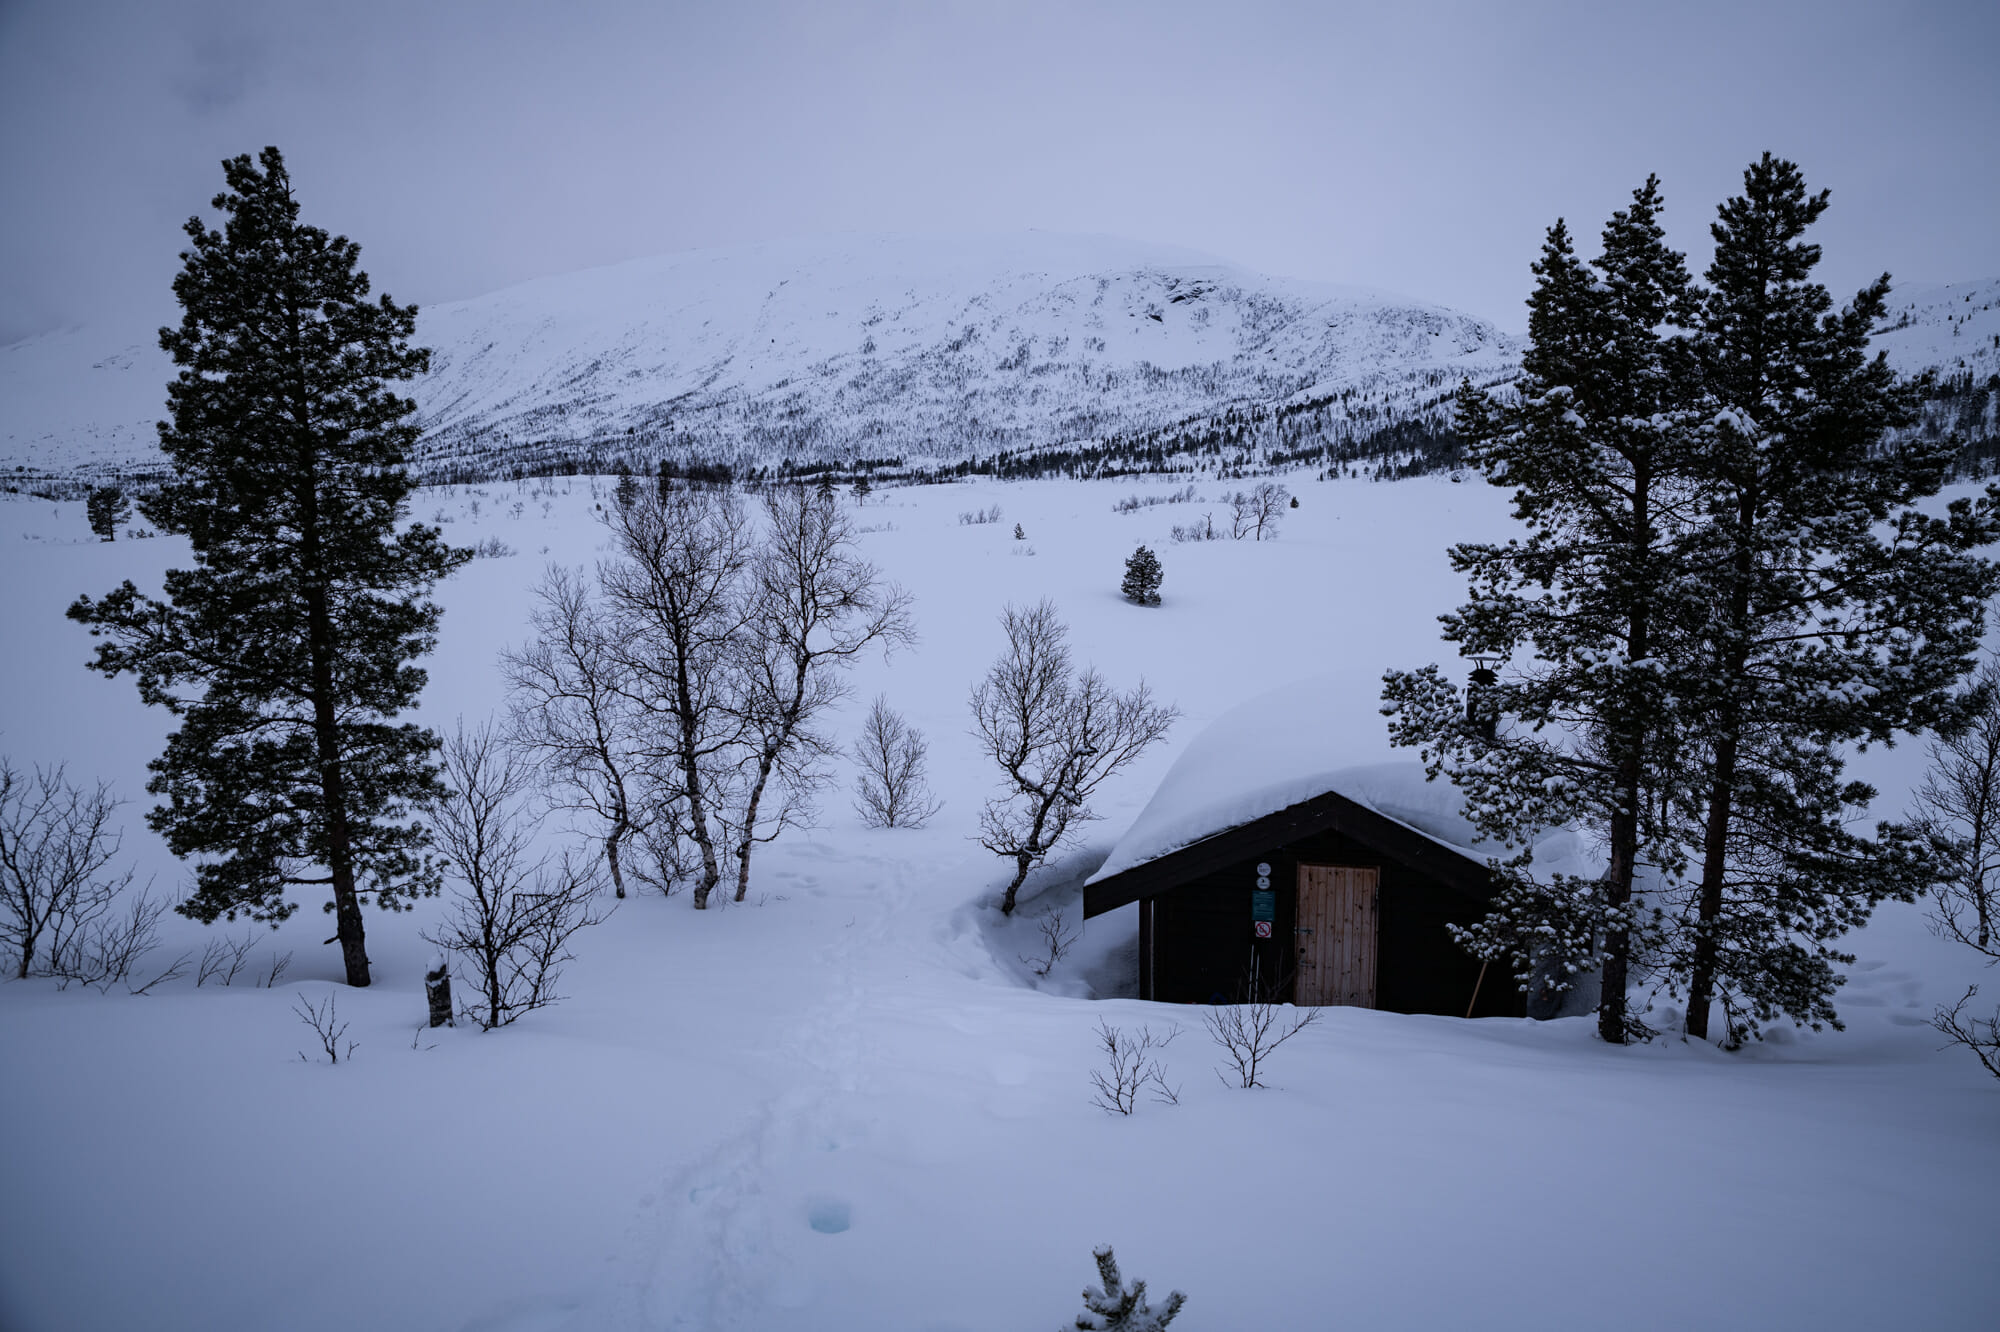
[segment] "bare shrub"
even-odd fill
[[[878,695],[873,701],[853,750],[861,770],[856,783],[854,807],[868,827],[920,828],[942,808],[942,802],[934,798],[927,783],[927,743],[922,734],[888,706],[886,696]]]
[[[1194,502],[1196,495],[1195,486],[1191,484],[1165,495],[1132,495],[1114,503],[1113,513],[1124,515],[1138,512],[1143,509],[1164,505]]]
[[[2000,960],[2000,787],[2000,662],[1987,662],[1974,678],[1963,729],[1933,740],[1929,745],[1930,770],[1915,795],[1915,821],[1939,850],[1945,871],[1933,889],[1932,926],[1941,936],[1971,947],[1992,961]]]
[[[462,722],[442,747],[442,775],[451,792],[432,808],[434,842],[450,868],[456,891],[450,893],[441,923],[422,937],[463,960],[461,978],[480,998],[465,1014],[486,1030],[506,1025],[525,1013],[559,1001],[555,988],[563,966],[572,959],[568,944],[574,933],[603,919],[593,905],[600,886],[594,871],[563,856],[556,862],[530,858],[534,824],[521,807],[533,774],[500,741],[489,724],[467,731]]]
[[[1218,1005],[1203,1015],[1203,1025],[1212,1039],[1223,1048],[1242,1089],[1262,1087],[1261,1070],[1274,1050],[1319,1019],[1317,1008],[1296,1009],[1260,998],[1236,1005]]]
[[[329,992],[322,1004],[314,1005],[302,996],[296,1000],[293,1010],[302,1022],[312,1029],[329,1064],[334,1065],[351,1056],[358,1047],[358,1042],[343,1040],[349,1023],[338,1019],[333,994]],[[301,1062],[312,1062],[302,1050],[299,1055]]]
[[[1187,524],[1175,524],[1170,531],[1170,540],[1176,544],[1218,540],[1220,535],[1215,527],[1212,513],[1205,513],[1202,518]]]
[[[1943,870],[1932,888],[1931,926],[1941,936],[1982,954],[1989,966],[2000,959],[2000,840],[2000,662],[1989,660],[1976,674],[1964,701],[1963,725],[1934,739],[1929,746],[1930,770],[1915,796],[1915,823],[1931,840]],[[1965,1012],[1979,992],[1975,984],[1952,1007],[1937,1006],[1931,1024],[1952,1043],[1969,1049],[1988,1072],[2000,1078],[2000,1006],[1987,1018]]]
[[[89,788],[69,784],[62,766],[25,774],[0,757],[0,946],[5,948],[17,978],[53,973],[56,958],[80,963],[85,936],[97,931],[121,892],[131,884],[133,873],[113,874],[109,867],[121,849],[122,837],[110,824],[119,803],[104,782]]]
[[[1992,1017],[1966,1016],[1964,1011],[1978,993],[1978,986],[1973,984],[1952,1008],[1937,1007],[1933,1017],[1933,1025],[1954,1043],[1970,1050],[1990,1074],[2000,1078],[2000,1006],[1996,1006]]]
[[[1275,539],[1278,525],[1291,497],[1285,487],[1277,483],[1268,481],[1260,483],[1248,492],[1236,492],[1229,497],[1231,512],[1231,538],[1239,540],[1247,536],[1255,540]]]
[[[1002,912],[1010,915],[1027,874],[1073,833],[1076,825],[1095,818],[1087,803],[1097,788],[1163,736],[1179,714],[1177,708],[1155,704],[1144,681],[1126,693],[1115,692],[1092,667],[1073,672],[1065,627],[1053,603],[1045,599],[1029,610],[1006,606],[1001,619],[1008,646],[970,696],[976,731],[986,754],[1002,769],[1005,792],[985,803],[980,820],[982,846],[1015,862],[1015,873],[1003,896]]]
[[[61,946],[52,951],[45,973],[58,979],[60,990],[79,982],[105,992],[122,983],[131,994],[142,995],[185,974],[191,959],[183,953],[144,983],[134,984],[144,959],[158,947],[158,923],[168,904],[143,891],[128,901],[124,913],[99,915],[65,939]]]
[[[1160,1038],[1142,1026],[1135,1037],[1100,1020],[1097,1030],[1105,1064],[1090,1074],[1094,1092],[1091,1103],[1111,1114],[1130,1115],[1135,1111],[1138,1097],[1150,1087],[1155,1100],[1165,1104],[1179,1104],[1178,1088],[1169,1084],[1158,1056],[1180,1033],[1178,1029]]]
[[[196,987],[200,988],[211,981],[228,988],[245,967],[249,953],[256,940],[256,931],[250,930],[240,939],[213,938],[208,941],[198,964],[196,975]]]
[[[1031,967],[1038,978],[1046,978],[1069,949],[1081,936],[1081,929],[1070,926],[1063,911],[1059,910],[1043,915],[1037,923],[1038,932],[1043,940],[1043,950],[1039,957],[1020,956],[1020,960]]]
[[[986,509],[962,512],[958,516],[958,520],[961,525],[988,525],[1000,523],[1002,516],[1001,506],[996,503]]]
[[[274,953],[272,964],[258,983],[262,988],[273,989],[280,980],[288,968],[292,959],[292,953],[288,951],[281,954]]]

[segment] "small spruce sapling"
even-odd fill
[[[1115,1260],[1112,1246],[1107,1245],[1093,1250],[1101,1284],[1101,1288],[1083,1290],[1084,1312],[1078,1314],[1072,1326],[1080,1332],[1159,1332],[1170,1324],[1185,1303],[1185,1294],[1173,1290],[1156,1311],[1145,1298],[1146,1282],[1135,1279],[1128,1288],[1124,1283]]]
[[[1158,559],[1151,550],[1141,544],[1126,562],[1121,592],[1127,600],[1142,606],[1157,606],[1161,604],[1159,588],[1164,578],[1164,571]]]

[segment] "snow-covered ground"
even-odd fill
[[[2000,1086],[1925,1025],[1975,970],[1925,932],[1918,908],[1890,907],[1855,941],[1844,1033],[1792,1034],[1736,1055],[1673,1041],[1617,1050],[1595,1043],[1587,1020],[1471,1022],[1335,1008],[1276,1055],[1265,1091],[1223,1086],[1195,1010],[1107,996],[1131,985],[1132,910],[1093,920],[1077,953],[1038,988],[1024,964],[1039,913],[1066,905],[1204,725],[1262,692],[1317,675],[1353,707],[1344,765],[1391,759],[1375,709],[1380,671],[1443,657],[1433,618],[1462,594],[1441,553],[1448,540],[1507,532],[1505,497],[1479,483],[1305,483],[1276,543],[1167,544],[1178,505],[1112,514],[1129,482],[889,490],[858,511],[868,555],[915,592],[921,645],[857,672],[847,731],[878,689],[928,733],[943,812],[926,831],[867,831],[835,792],[818,826],[763,850],[748,903],[695,914],[683,896],[633,898],[581,941],[562,1004],[501,1031],[421,1030],[424,904],[413,916],[369,916],[375,987],[347,991],[312,904],[255,949],[295,954],[277,989],[172,985],[143,998],[0,984],[0,1118],[9,1162],[0,1233],[0,1326],[10,1329],[818,1329],[1056,1329],[1075,1315],[1095,1244],[1113,1243],[1126,1273],[1190,1295],[1176,1329],[1509,1327],[1989,1328],[2000,1324],[1991,1240],[2000,1206]],[[1089,845],[1033,881],[1019,920],[1004,925],[989,905],[1005,874],[968,836],[989,783],[967,736],[966,692],[999,647],[998,608],[1046,595],[1068,616],[1077,653],[1121,685],[1143,676],[1187,713],[1171,739],[1107,789]],[[185,551],[171,539],[92,541],[79,506],[0,496],[0,747],[18,763],[68,761],[72,777],[113,779],[127,798],[127,852],[167,892],[185,875],[141,822],[144,773],[169,719],[82,668],[90,647],[61,609],[128,576],[148,586]],[[420,495],[460,542],[497,535],[521,553],[476,561],[441,590],[447,612],[421,719],[486,716],[502,699],[494,652],[519,638],[540,566],[601,557],[588,480]],[[1181,1100],[1118,1119],[1089,1104],[1098,1022],[1182,1031],[1165,1058]],[[311,1040],[291,1006],[332,995],[359,1049],[338,1067],[298,1059]],[[1123,558],[1144,540],[1165,562],[1164,606],[1139,609],[1116,596]],[[1923,756],[1908,744],[1862,762],[1894,812]],[[173,919],[169,951],[199,946],[207,930]],[[962,527],[957,513],[998,503],[1001,524]]]

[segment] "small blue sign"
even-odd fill
[[[1276,895],[1274,891],[1260,889],[1252,892],[1252,922],[1269,922],[1275,920],[1275,907]]]

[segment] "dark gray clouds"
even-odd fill
[[[0,341],[75,321],[168,313],[180,223],[220,186],[219,158],[275,142],[285,150],[310,220],[356,238],[379,288],[422,302],[459,299],[530,277],[659,252],[829,231],[1090,230],[1190,245],[1271,273],[1369,283],[1520,325],[1530,259],[1557,214],[1588,238],[1650,170],[1666,182],[1674,242],[1703,258],[1708,216],[1764,148],[1795,158],[1835,199],[1820,232],[1835,290],[1849,290],[1885,268],[1906,279],[1943,280],[2000,274],[2000,7],[1993,4],[1235,4],[846,4],[335,3],[0,1]]]

